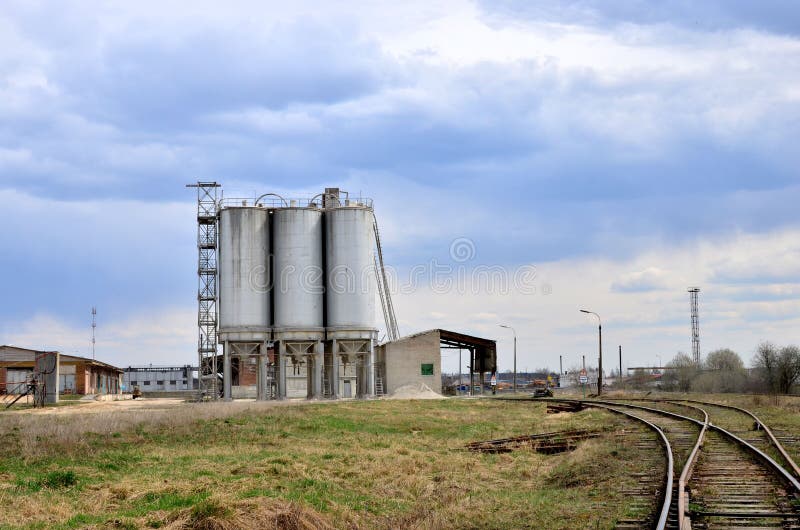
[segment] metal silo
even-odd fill
[[[274,323],[277,339],[283,336],[301,339],[324,338],[323,306],[324,302],[324,290],[322,212],[316,208],[290,208],[275,209],[273,216],[273,242],[274,260],[273,267]]]
[[[360,205],[331,208],[326,211],[326,255],[327,281],[326,298],[328,338],[372,338],[375,330],[375,290],[373,212],[371,208]]]
[[[219,332],[221,341],[263,340],[270,327],[270,315],[269,292],[270,277],[268,257],[270,249],[269,240],[269,217],[266,209],[253,207],[229,207],[221,210],[219,217],[218,289],[219,305]]]

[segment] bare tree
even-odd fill
[[[778,379],[777,383],[779,391],[784,394],[788,394],[800,375],[800,348],[794,345],[782,347],[779,353],[777,366],[778,370]]]
[[[778,393],[778,347],[769,342],[763,342],[758,347],[754,358],[752,364],[757,371],[765,390],[771,393]]]

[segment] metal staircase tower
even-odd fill
[[[377,251],[375,258],[376,278],[388,337],[390,341],[397,340],[400,336],[395,314],[391,298],[391,293],[385,269],[382,251],[381,241],[376,217],[373,215],[373,225]]]
[[[217,223],[218,189],[222,186],[215,182],[198,182],[186,186],[197,189],[197,212],[198,234],[197,241],[198,257],[198,391],[200,399],[218,400],[220,396],[221,383],[219,378],[217,332]]]

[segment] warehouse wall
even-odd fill
[[[422,334],[408,337],[382,345],[379,357],[385,361],[386,373],[386,392],[390,395],[399,387],[410,384],[425,384],[437,393],[441,393],[441,366],[440,335],[438,331],[432,331]],[[430,375],[423,375],[424,369],[430,369]]]

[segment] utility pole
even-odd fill
[[[513,362],[513,392],[516,393],[517,389],[517,337],[515,329],[511,326],[502,324],[499,324],[500,327],[512,330],[514,339],[514,346],[513,353],[514,357]]]
[[[580,312],[593,315],[597,318],[598,322],[598,341],[599,346],[598,371],[598,396],[602,394],[602,381],[603,377],[602,356],[602,324],[600,315],[594,312],[580,308]]]
[[[619,346],[619,372],[620,384],[622,381],[622,348],[620,344]]]
[[[584,371],[586,369],[585,360],[585,355],[582,355],[582,365]]]
[[[563,368],[563,364],[562,355],[559,355],[560,375],[564,375]]]

